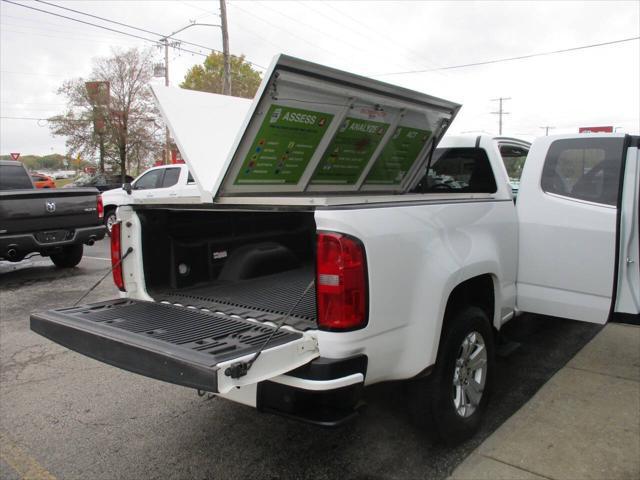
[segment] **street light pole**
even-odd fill
[[[220,0],[221,8],[222,25],[205,23],[197,23],[194,21],[164,37],[160,38],[159,42],[164,46],[164,66],[165,86],[169,86],[169,39],[178,33],[195,26],[217,27],[222,29],[223,35],[224,71],[223,95],[231,95],[231,78],[230,65],[229,44],[226,17],[226,6],[224,0]],[[168,127],[165,130],[165,148],[164,163],[167,164],[170,162],[170,133]],[[180,45],[177,40],[173,46]]]

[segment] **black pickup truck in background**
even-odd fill
[[[68,268],[76,266],[82,258],[84,244],[91,245],[105,236],[106,230],[103,224],[103,212],[101,194],[94,188],[54,189],[35,189],[31,179],[23,164],[17,161],[0,160],[0,260],[15,262],[21,261],[26,255],[36,252],[43,256],[49,256],[57,267]]]

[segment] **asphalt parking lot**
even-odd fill
[[[35,478],[101,479],[168,478],[336,478],[345,479],[446,478],[460,462],[534,394],[560,368],[600,330],[600,326],[540,316],[523,316],[510,323],[508,335],[523,344],[511,357],[499,359],[496,387],[483,429],[475,438],[454,449],[436,444],[429,434],[415,427],[407,410],[405,384],[395,383],[375,386],[366,390],[367,407],[355,422],[334,431],[259,413],[250,408],[219,399],[203,400],[193,390],[163,383],[110,367],[65,349],[29,331],[29,312],[71,305],[109,268],[108,240],[86,249],[80,266],[67,272],[55,269],[48,259],[34,258],[18,264],[0,264],[0,478],[21,478],[28,469]],[[109,277],[85,299],[89,302],[105,300],[117,295]]]

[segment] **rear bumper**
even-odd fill
[[[84,244],[92,240],[97,241],[103,239],[106,233],[106,227],[102,224],[97,226],[68,229],[73,234],[69,238],[62,241],[54,242],[41,242],[37,240],[34,233],[28,233],[12,235],[4,235],[0,236],[0,258],[8,258],[7,252],[11,249],[15,249],[19,255],[25,255],[34,252],[45,252],[54,250],[61,247],[77,244]]]
[[[324,427],[339,427],[355,418],[361,405],[367,366],[367,358],[364,354],[344,359],[329,359],[320,357],[293,371],[258,384],[256,398],[256,406],[259,411],[283,416]]]

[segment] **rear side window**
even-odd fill
[[[541,183],[542,189],[546,192],[568,197],[602,204],[615,206],[617,202],[624,145],[624,138],[580,138],[574,139],[558,140],[552,143],[547,154],[543,169]]]
[[[497,189],[495,178],[489,160],[485,151],[479,148],[451,148],[449,149],[436,149],[428,170],[414,190],[413,193],[495,193]]]
[[[17,165],[0,165],[0,190],[25,189],[32,189],[33,187],[29,176],[22,165],[21,163]]]
[[[165,170],[164,178],[162,184],[162,188],[166,188],[171,187],[177,184],[179,178],[180,172],[180,168],[170,168]]]

